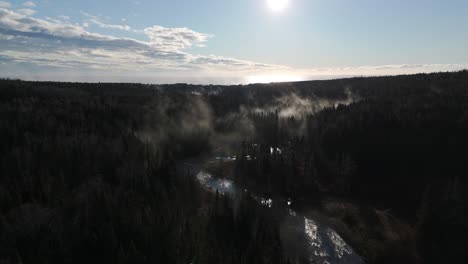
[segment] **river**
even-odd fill
[[[250,195],[261,205],[273,210],[282,216],[280,235],[286,256],[306,255],[307,263],[330,264],[363,264],[364,262],[343,239],[338,233],[324,223],[310,219],[293,210],[291,207],[293,201],[278,198],[276,199],[264,197],[251,192],[236,185],[235,181],[225,178],[215,177],[206,171],[200,166],[189,164],[183,164],[188,167],[195,173],[197,181],[206,189],[214,192],[218,191],[219,194],[234,197],[242,193]]]

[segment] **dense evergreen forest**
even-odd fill
[[[246,188],[271,196],[279,196],[293,201],[293,207],[302,213],[329,223],[356,251],[366,263],[460,263],[468,260],[468,154],[468,71],[457,72],[302,82],[224,86],[87,83],[27,82],[16,80],[0,80],[0,263],[308,263],[303,259],[283,255],[279,221],[269,209],[261,206],[247,195],[234,202],[225,195],[204,190],[181,163],[188,160],[202,161],[216,156],[220,161],[206,166],[213,174],[231,178]]]

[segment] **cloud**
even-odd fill
[[[164,50],[180,50],[188,48],[192,46],[197,43],[206,42],[212,35],[200,33],[187,28],[167,28],[160,26],[153,26],[144,29],[144,33],[150,38],[150,44],[154,47]]]
[[[130,31],[132,31],[132,28],[130,26],[126,25],[122,25],[110,24],[104,23],[100,17],[92,15],[86,12],[82,11],[81,10],[81,14],[85,16],[87,18],[84,24],[86,24],[85,28],[89,26],[89,24],[94,24],[100,27],[100,28],[117,30]]]
[[[11,3],[4,1],[0,1],[0,8],[7,8],[11,7]]]
[[[126,25],[120,25],[106,24],[100,21],[100,20],[95,19],[91,19],[88,21],[96,25],[97,25],[102,28],[108,29],[112,29],[128,31],[132,30],[132,28],[130,26]]]
[[[0,7],[0,73],[5,77],[43,80],[48,79],[68,81],[123,81],[160,83],[167,82],[215,83],[226,84],[238,83],[279,81],[334,78],[350,76],[368,76],[439,71],[450,71],[468,68],[465,64],[440,65],[436,64],[418,65],[397,65],[308,69],[297,69],[285,66],[268,64],[222,56],[193,54],[189,52],[191,47],[205,45],[213,35],[199,32],[185,27],[169,28],[157,25],[140,30],[124,25],[105,24],[101,18],[82,12],[87,19],[80,24],[71,23],[67,17],[59,17],[62,21],[51,18],[42,19],[33,17],[33,11],[14,11]],[[120,37],[90,32],[90,23],[103,28],[121,30],[142,36],[138,39]],[[277,76],[283,76],[281,80]]]
[[[82,11],[81,13],[87,18],[86,21],[87,25],[92,24],[96,25],[101,28],[117,30],[128,31],[145,34],[150,39],[149,44],[153,47],[159,50],[172,51],[178,51],[192,47],[194,45],[201,47],[203,46],[202,42],[206,42],[213,35],[200,33],[187,28],[168,28],[156,25],[140,30],[132,29],[129,25],[110,24],[103,22],[100,17]]]
[[[36,7],[36,4],[35,3],[31,1],[26,1],[28,2],[25,2],[22,4],[23,6],[31,8]]]
[[[32,9],[26,8],[22,9],[17,9],[16,12],[17,12],[24,15],[29,16],[30,16],[36,13],[36,11]]]
[[[18,35],[27,35],[38,38],[51,37],[76,38],[91,39],[111,39],[110,37],[106,37],[101,35],[87,32],[79,26],[66,23],[56,23],[44,20],[45,19],[37,19],[25,13],[4,9],[0,9],[0,28],[3,32],[3,34]]]
[[[222,68],[227,70],[235,68],[235,69],[249,71],[271,70],[278,71],[284,71],[291,70],[291,68],[286,66],[274,65],[260,63],[232,58],[213,55],[196,55],[191,57],[191,63],[207,69],[214,68]]]
[[[196,32],[187,28],[167,28],[159,26],[150,27],[140,31],[148,36],[149,41],[142,41],[129,38],[122,38],[89,32],[82,26],[65,22],[35,18],[29,15],[5,9],[0,9],[0,35],[6,36],[0,40],[1,47],[0,55],[12,62],[21,63],[30,63],[42,66],[69,67],[108,70],[136,71],[175,70],[179,71],[214,70],[245,70],[253,67],[276,68],[272,65],[258,64],[252,62],[215,56],[192,55],[183,51],[193,45],[207,40],[210,35]]]

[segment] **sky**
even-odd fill
[[[228,84],[326,79],[353,76],[372,76],[460,70],[468,68],[468,0],[221,0],[37,0],[33,1],[0,1],[0,77],[36,80],[164,83]]]

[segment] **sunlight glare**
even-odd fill
[[[272,10],[277,12],[280,11],[284,10],[287,6],[289,2],[289,0],[267,0],[267,2],[269,6]]]
[[[248,76],[247,79],[247,83],[251,84],[258,83],[269,83],[288,82],[294,82],[301,81],[305,80],[303,78],[299,76],[289,75],[256,75],[252,76]]]

